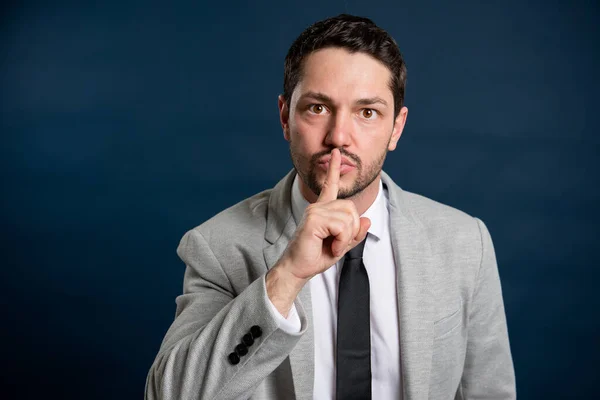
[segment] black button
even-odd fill
[[[248,352],[248,348],[243,344],[238,344],[235,349],[237,354],[240,356],[243,356],[247,354]]]
[[[252,334],[245,334],[242,339],[242,341],[246,346],[250,346],[253,345],[254,341]]]
[[[257,338],[261,336],[262,334],[262,330],[259,326],[255,325],[251,327],[250,332],[252,334],[253,338]]]
[[[228,357],[230,362],[233,365],[237,365],[240,361],[240,357],[235,352],[230,354],[229,355]]]

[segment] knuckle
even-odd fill
[[[339,223],[340,230],[341,234],[345,237],[348,233],[348,222],[345,220],[341,220]]]
[[[304,218],[306,224],[311,224],[315,223],[318,218],[318,215],[314,209],[315,208],[308,209],[308,207],[305,213]]]
[[[353,219],[352,216],[349,216],[345,221],[346,229],[350,232],[352,232],[354,228],[355,224]]]
[[[346,209],[350,210],[354,203],[353,204],[352,200],[346,199],[341,199],[340,202],[344,207]]]
[[[329,221],[328,229],[333,235],[338,236],[341,234],[343,234],[344,230],[339,221]]]
[[[351,200],[346,200],[343,200],[344,204],[344,208],[349,212],[353,214],[357,214],[357,210],[355,205],[353,201]]]
[[[349,219],[354,223],[359,220],[359,216],[358,213],[355,208],[345,208],[344,210]]]

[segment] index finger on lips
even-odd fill
[[[341,161],[341,155],[339,149],[335,148],[331,151],[331,156],[328,167],[327,175],[317,202],[327,202],[332,201],[337,199],[339,188],[340,169]]]

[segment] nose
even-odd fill
[[[325,144],[331,147],[335,147],[337,148],[350,146],[352,134],[352,122],[350,114],[342,111],[335,113],[333,118],[331,118],[331,122],[325,140]]]

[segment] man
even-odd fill
[[[406,67],[394,39],[366,18],[342,15],[311,25],[292,45],[285,60],[284,91],[278,101],[283,135],[289,143],[294,168],[274,187],[227,209],[184,235],[177,252],[186,265],[183,294],[177,298],[176,318],[167,333],[146,381],[146,399],[365,399],[515,399],[515,385],[502,296],[492,239],[483,222],[455,209],[401,189],[381,170],[387,153],[394,150],[405,125],[408,109],[403,105]]]

